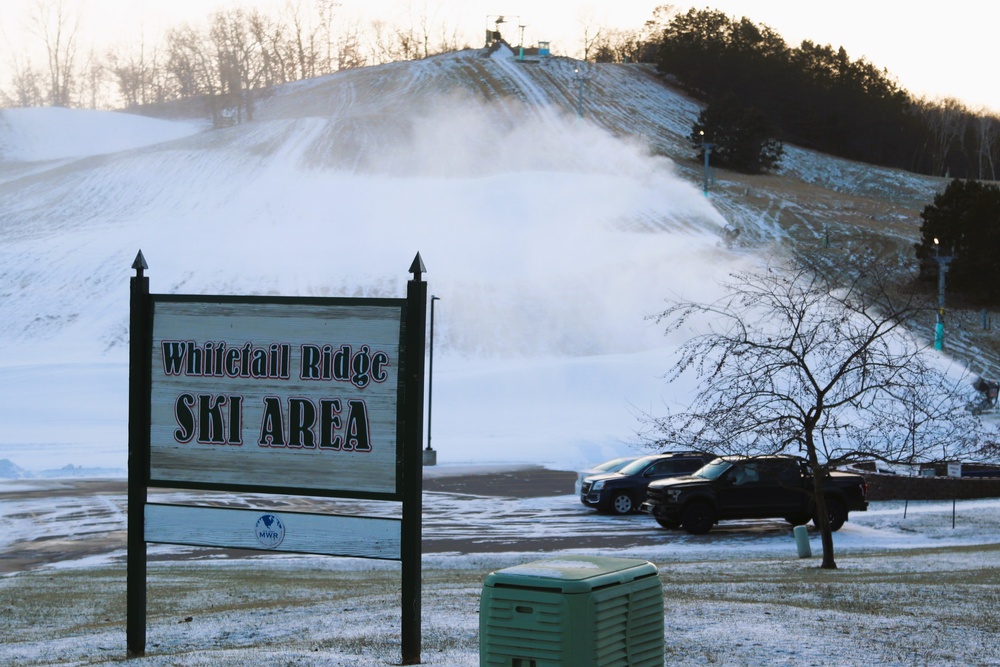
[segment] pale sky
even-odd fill
[[[995,37],[1000,21],[1000,3],[989,0],[952,0],[946,3],[917,0],[706,0],[698,3],[672,2],[682,12],[692,6],[716,8],[735,18],[746,16],[756,23],[770,25],[793,47],[805,39],[846,49],[853,59],[864,57],[877,66],[888,70],[912,94],[931,98],[956,97],[975,111],[984,106],[1000,113],[1000,85],[993,69],[998,56]],[[517,25],[525,25],[525,44],[549,40],[556,55],[579,55],[584,25],[640,29],[662,2],[646,0],[581,1],[548,0],[339,0],[342,17],[379,18],[400,24],[417,23],[416,17],[427,16],[431,22],[459,28],[476,47],[487,25],[497,14],[506,16],[510,40],[515,42]],[[99,44],[110,45],[159,33],[162,28],[187,20],[199,25],[214,9],[240,5],[275,10],[294,0],[62,0],[81,10],[85,29]],[[11,46],[27,38],[23,12],[36,0],[0,0],[0,65],[9,61]]]

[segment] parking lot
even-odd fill
[[[713,543],[730,542],[765,545],[776,539],[784,542],[791,532],[788,524],[779,520],[738,521],[720,524],[707,536],[693,536],[677,531],[663,531],[646,515],[610,516],[584,507],[573,493],[575,473],[531,467],[511,470],[429,470],[425,473],[424,492],[423,550],[425,554],[522,552],[543,553],[574,549],[607,551],[671,547],[705,548]],[[119,480],[26,480],[0,483],[0,508],[7,531],[0,538],[0,572],[10,573],[53,563],[91,557],[123,558],[126,539],[127,483]],[[297,498],[210,493],[198,495],[198,503],[266,509],[396,517],[401,513],[397,503],[317,498]],[[259,553],[231,550],[183,548],[174,546],[151,548],[150,559],[186,559],[216,556],[244,557]],[[194,496],[185,491],[150,490],[150,501],[186,503]]]

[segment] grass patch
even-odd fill
[[[987,664],[1000,650],[994,629],[1000,621],[1000,548],[984,546],[842,556],[839,571],[819,570],[814,561],[781,559],[725,560],[673,563],[661,567],[665,598],[666,655],[671,664]],[[146,658],[137,665],[394,665],[400,658],[399,567],[383,563],[357,569],[336,569],[351,561],[313,559],[245,560],[241,561],[154,563],[149,568]],[[0,579],[0,607],[7,626],[0,642],[0,665],[109,665],[122,663],[125,650],[125,572],[119,566],[28,572]],[[486,571],[461,568],[425,570],[423,582],[423,663],[458,667],[478,665],[478,607]]]

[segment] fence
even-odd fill
[[[885,500],[937,500],[974,499],[1000,497],[1000,468],[972,467],[963,467],[964,474],[977,476],[950,477],[944,476],[945,470],[935,470],[936,476],[912,476],[883,473],[862,469],[856,471],[864,476],[868,486],[868,500],[874,501]]]

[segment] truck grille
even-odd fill
[[[653,488],[649,488],[647,491],[647,500],[658,503],[666,501],[662,490]]]

